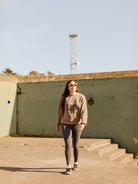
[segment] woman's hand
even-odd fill
[[[59,135],[60,131],[60,127],[57,127],[56,130],[56,131]]]
[[[85,126],[85,124],[81,124],[79,130],[79,131],[83,131],[83,130]]]

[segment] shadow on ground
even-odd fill
[[[1,165],[0,170],[3,170],[13,172],[40,172],[55,173],[59,173],[64,174],[64,172],[59,171],[64,169],[66,168],[49,168],[51,167],[47,168],[29,168],[15,167],[2,167]]]

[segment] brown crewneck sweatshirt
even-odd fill
[[[87,104],[85,96],[80,93],[76,92],[75,94],[67,96],[65,102],[65,106],[64,104],[65,110],[63,115],[61,107],[60,105],[63,99],[63,97],[61,97],[59,105],[57,121],[57,125],[58,127],[62,124],[68,124],[72,125],[84,123],[85,125],[87,122]]]

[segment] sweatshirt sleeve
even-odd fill
[[[63,99],[63,97],[61,97],[59,104],[58,111],[57,120],[56,124],[58,128],[61,124],[61,122],[62,112],[61,103]]]
[[[81,110],[80,123],[85,124],[86,126],[88,117],[87,106],[87,102],[85,96],[83,96],[82,101]]]

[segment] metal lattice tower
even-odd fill
[[[73,33],[69,35],[70,39],[70,73],[73,74],[73,73],[77,73],[77,67],[79,64],[79,62],[77,60],[77,39],[76,39],[78,35],[74,33]]]

